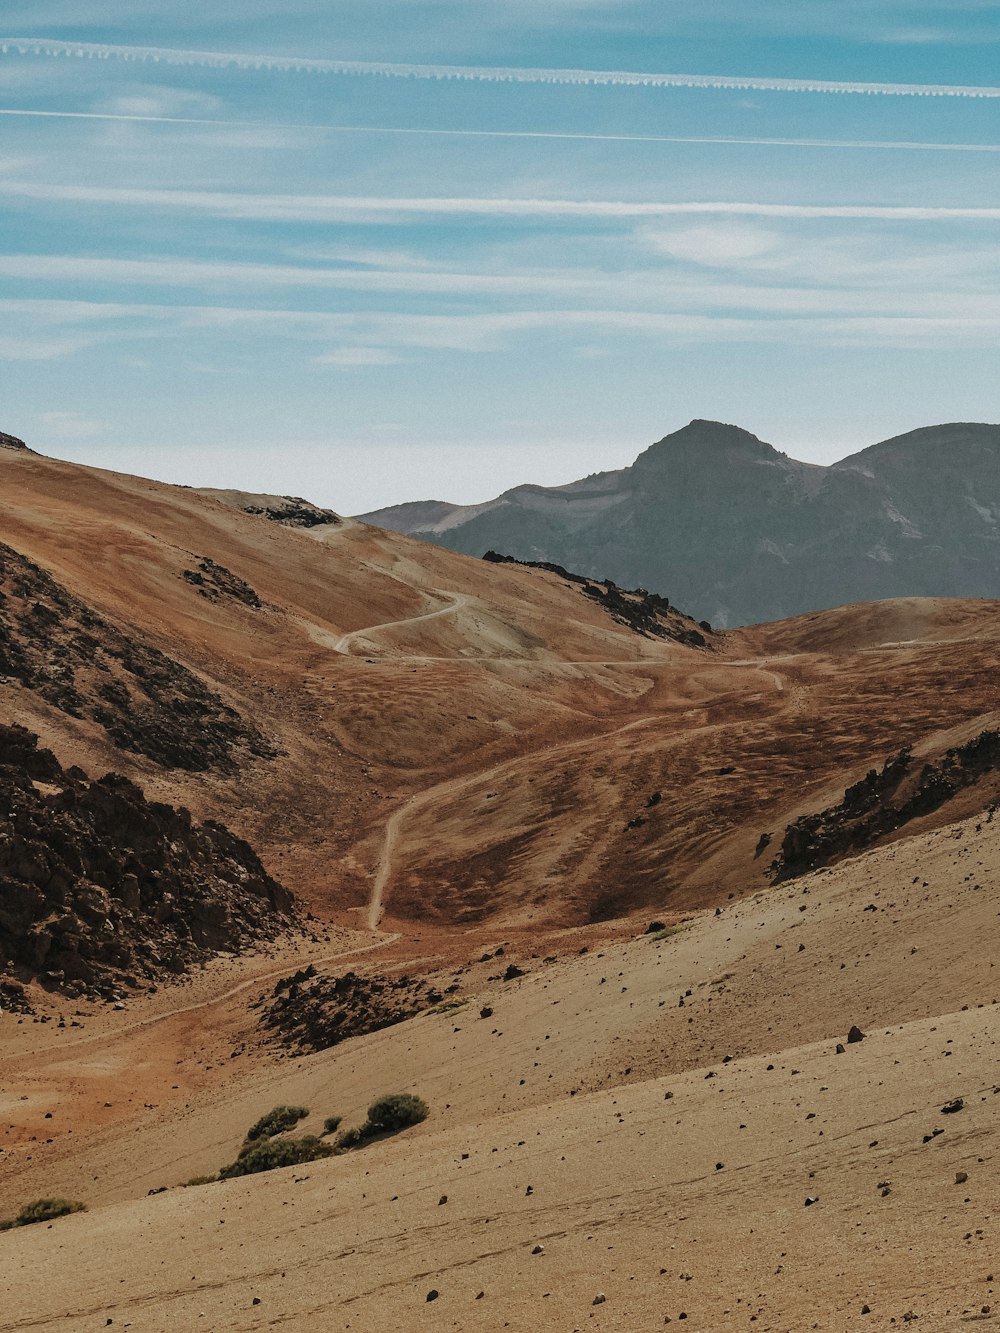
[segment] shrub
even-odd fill
[[[183,1183],[184,1188],[204,1185],[210,1183],[216,1183],[219,1179],[219,1175],[198,1175]]]
[[[14,1219],[0,1222],[0,1230],[8,1230],[14,1228],[53,1220],[59,1217],[86,1210],[86,1205],[79,1202],[58,1198],[43,1198],[24,1205]]]
[[[309,1114],[308,1107],[281,1105],[275,1107],[251,1126],[246,1135],[247,1141],[254,1141],[263,1138],[271,1138],[292,1128]]]
[[[339,1152],[361,1146],[371,1134],[368,1124],[345,1129],[335,1141],[335,1149]]]
[[[368,1125],[373,1133],[380,1133],[397,1131],[423,1121],[428,1116],[428,1108],[425,1102],[416,1095],[407,1093],[385,1095],[379,1098],[368,1108]]]
[[[341,1123],[342,1117],[338,1115],[334,1115],[326,1118],[324,1122],[322,1134],[326,1136],[335,1132]]]
[[[219,1171],[219,1179],[227,1179],[305,1163],[334,1155],[335,1148],[313,1135],[308,1135],[301,1138],[272,1138],[262,1141],[245,1143],[236,1160]]]

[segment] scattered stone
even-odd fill
[[[965,1104],[963,1098],[959,1097],[941,1107],[941,1114],[953,1114],[962,1110]]]
[[[855,1044],[865,1040],[865,1035],[857,1025],[852,1025],[847,1036],[847,1040],[848,1044]]]
[[[273,996],[252,1002],[250,1008],[260,1008],[259,1022],[271,1041],[283,1051],[291,1050],[303,1054],[328,1049],[350,1038],[381,1030],[412,1017],[441,1002],[444,994],[426,982],[404,976],[360,975],[350,970],[337,976],[319,974],[313,966],[281,979],[274,986]]]
[[[966,1183],[968,1180],[968,1173],[960,1170],[955,1173],[955,1184],[960,1185]]]
[[[606,1297],[604,1293],[599,1293],[593,1298],[592,1305],[595,1306],[600,1305],[606,1302]]]
[[[432,1289],[427,1292],[425,1299],[425,1302],[429,1303],[438,1299],[440,1292],[436,1289]]]
[[[544,1246],[540,1244],[537,1244],[532,1248],[531,1253],[533,1255],[542,1255],[545,1251]]]

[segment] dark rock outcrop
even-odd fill
[[[560,565],[542,561],[520,560],[489,549],[482,558],[487,562],[501,564],[514,564],[525,568],[546,570],[579,587],[584,594],[597,602],[618,623],[644,636],[671,640],[693,647],[703,648],[711,646],[705,635],[714,632],[708,622],[702,622],[698,628],[692,618],[671,605],[667,598],[643,589],[621,589],[609,579],[599,581],[568,571]]]
[[[222,565],[217,563],[207,556],[199,559],[197,569],[193,570],[187,569],[183,571],[182,577],[197,590],[199,594],[209,600],[216,601],[227,599],[236,601],[252,609],[260,609],[263,605],[261,599],[251,585]]]
[[[32,452],[28,447],[24,441],[17,437],[4,432],[0,431],[0,448],[19,451]]]
[[[37,565],[12,548],[0,543],[0,682],[17,682],[66,714],[98,723],[121,749],[145,756],[163,767],[197,771],[235,772],[239,749],[260,757],[271,757],[275,752],[257,728],[245,721],[193,672],[158,650],[130,636],[92,610]]]
[[[289,527],[302,528],[339,524],[341,520],[333,511],[321,508],[300,497],[283,497],[271,505],[252,505],[244,507],[244,512],[265,518]]]
[[[0,725],[0,972],[76,995],[113,995],[124,986],[180,973],[219,950],[238,951],[273,938],[295,920],[291,895],[266,872],[250,846],[219,823],[196,824],[187,810],[148,800],[135,784],[113,773],[92,782],[78,767],[64,770],[50,751],[38,747],[37,737],[22,727]]]
[[[284,1049],[304,1053],[326,1049],[350,1038],[379,1030],[403,1021],[440,1002],[443,994],[425,982],[403,976],[393,979],[376,976],[362,976],[351,971],[336,977],[319,975],[313,966],[277,982],[272,996],[256,1003],[261,1010],[259,1022],[269,1038]]]
[[[775,882],[781,882],[873,845],[878,839],[901,828],[910,821],[937,810],[959,792],[978,783],[988,773],[1000,771],[1000,731],[986,730],[965,744],[948,750],[935,761],[917,766],[908,748],[888,759],[881,770],[872,769],[861,780],[846,789],[841,802],[818,813],[803,816],[787,827],[779,852],[771,867]]]

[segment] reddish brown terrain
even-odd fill
[[[1,1234],[5,1329],[338,1329],[646,1329],[681,1320],[689,1330],[920,1327],[940,1330],[996,1319],[999,980],[994,966],[1000,901],[998,602],[918,599],[848,607],[724,634],[704,631],[676,610],[547,570],[470,559],[284,499],[170,487],[0,448],[0,536],[0,816],[0,1218],[47,1194],[84,1200],[89,1212]],[[234,1159],[247,1126],[277,1102],[308,1105],[307,1133],[335,1112],[355,1125],[376,1094],[415,1090],[432,1108],[426,1122],[338,1157],[255,1177],[178,1188]]]

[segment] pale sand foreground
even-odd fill
[[[997,824],[969,821],[882,850],[695,921],[674,938],[638,940],[545,965],[517,982],[484,984],[475,1001],[450,1014],[430,1015],[301,1061],[226,1078],[187,1110],[155,1110],[131,1128],[84,1137],[70,1154],[15,1171],[19,1197],[64,1183],[94,1200],[120,1199],[79,1216],[0,1237],[6,1291],[4,1329],[90,1330],[108,1326],[143,1330],[358,1329],[652,1329],[669,1319],[689,1329],[838,1330],[902,1327],[907,1313],[935,1332],[996,1319],[1000,1122],[1000,978],[993,966],[1000,895]],[[423,1091],[434,1111],[427,1124],[343,1158],[245,1180],[133,1197],[228,1159],[249,1119],[275,1101],[304,1099],[318,1118],[334,1108],[354,1118],[386,1084]],[[868,1032],[865,1042],[834,1052],[855,1020]],[[496,1009],[490,1020],[477,1018],[480,997]],[[956,1115],[940,1111],[957,1096],[966,1104]]]

